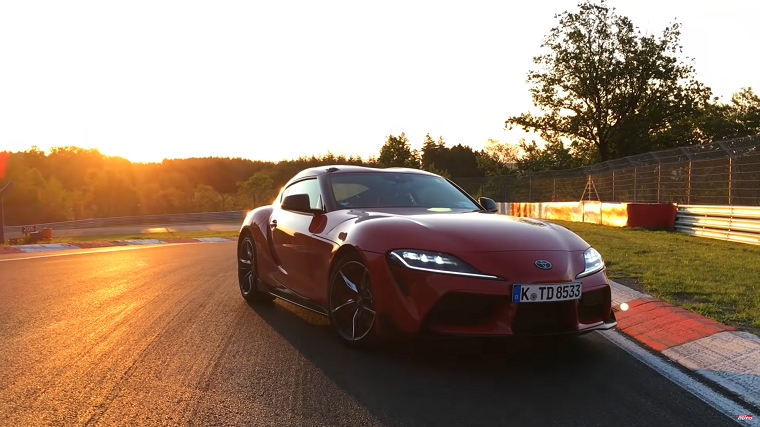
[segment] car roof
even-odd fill
[[[324,166],[314,167],[303,170],[294,176],[291,181],[306,177],[331,174],[354,173],[396,173],[400,172],[422,174],[436,176],[435,174],[418,169],[394,167],[388,168],[375,168],[362,166],[348,165],[326,165]]]

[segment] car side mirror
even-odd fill
[[[485,197],[480,197],[479,199],[479,203],[487,212],[492,213],[497,213],[499,210],[498,204],[492,199]]]
[[[323,211],[316,209],[311,208],[310,198],[309,195],[304,193],[305,194],[294,194],[286,196],[281,205],[281,209],[288,210],[297,212],[315,214],[322,213]]]

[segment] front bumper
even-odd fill
[[[418,271],[388,265],[385,254],[364,252],[363,255],[370,271],[377,314],[378,335],[396,335],[469,336],[473,337],[528,336],[579,334],[614,328],[617,324],[611,305],[611,290],[605,274],[601,272],[582,279],[582,298],[574,301],[531,303],[513,303],[511,298],[513,282],[508,280],[492,280]]]

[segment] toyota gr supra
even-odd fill
[[[522,336],[576,334],[613,328],[617,323],[611,306],[611,292],[602,256],[580,237],[563,227],[544,221],[496,214],[497,203],[481,196],[477,201],[454,183],[433,173],[403,168],[378,169],[354,166],[328,166],[302,170],[286,184],[272,204],[249,211],[241,227],[237,249],[239,289],[249,304],[281,299],[327,316],[338,337],[347,344],[361,345],[391,335],[420,336]]]

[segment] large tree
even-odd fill
[[[589,159],[597,158],[602,161],[673,145],[670,139],[660,139],[674,126],[682,126],[691,116],[698,115],[710,97],[710,90],[696,80],[693,66],[679,58],[681,50],[680,40],[681,24],[675,23],[669,26],[658,36],[642,33],[627,17],[619,15],[604,2],[587,1],[579,3],[577,12],[565,12],[556,16],[560,21],[544,39],[542,47],[546,52],[533,59],[540,69],[528,72],[528,81],[534,105],[541,109],[541,115],[526,113],[509,118],[506,122],[507,129],[517,125],[527,131],[538,132],[548,141],[569,140],[574,150]],[[598,156],[590,155],[587,151],[594,151]]]

